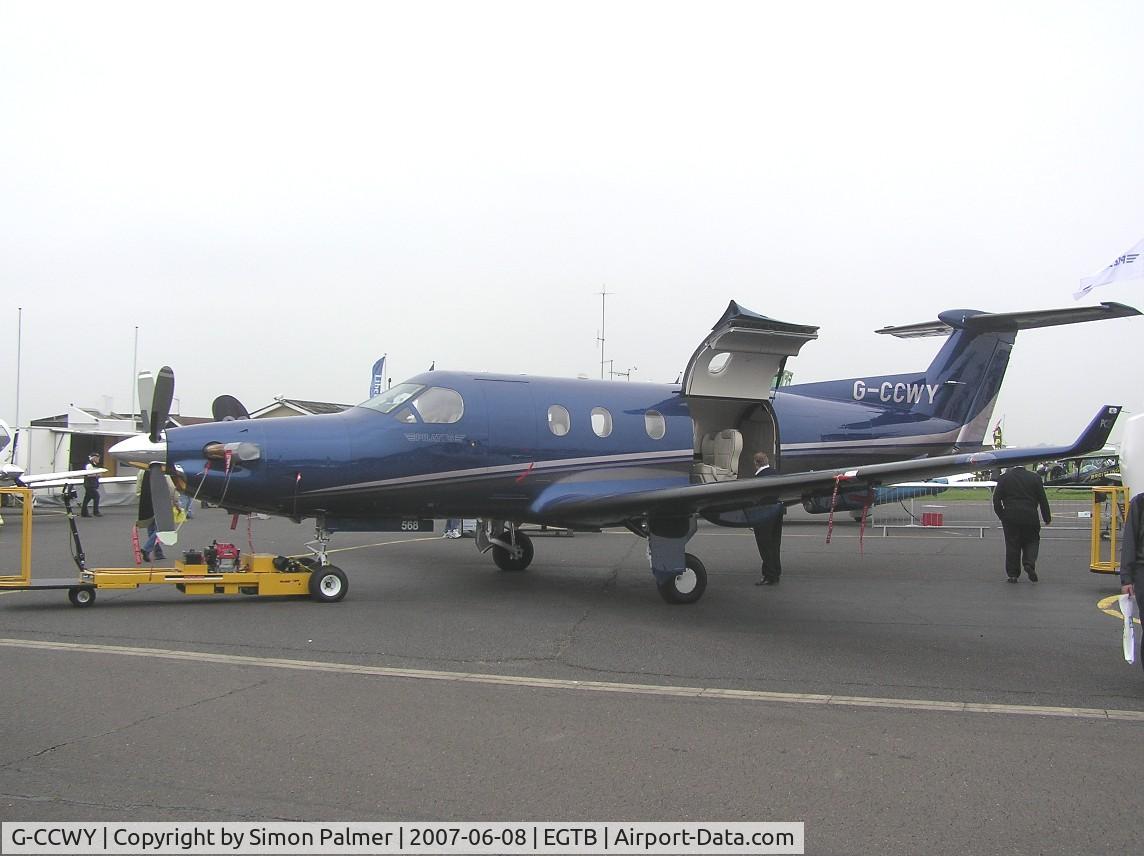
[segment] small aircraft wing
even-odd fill
[[[539,510],[544,516],[563,521],[610,522],[644,516],[681,516],[701,512],[724,512],[778,501],[793,502],[811,496],[832,494],[836,487],[841,490],[924,479],[976,470],[1015,466],[1084,453],[1103,446],[1121,410],[1120,406],[1104,406],[1097,414],[1077,440],[1069,446],[1012,448],[872,464],[847,470],[824,470],[633,492],[619,492],[601,495],[556,497]]]
[[[84,478],[94,475],[101,475],[107,472],[103,467],[89,470],[77,470],[36,474],[25,474],[21,471],[5,471],[0,474],[4,479],[13,481],[16,485],[35,489],[60,486],[66,484],[81,484]]]

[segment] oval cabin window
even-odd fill
[[[719,374],[725,370],[729,364],[732,356],[730,352],[721,352],[714,355],[708,364],[708,372],[713,375]]]
[[[570,416],[568,410],[562,406],[558,405],[553,405],[548,408],[548,426],[551,432],[556,436],[564,436],[570,431]]]
[[[597,407],[592,409],[591,414],[591,421],[593,430],[596,435],[603,438],[609,436],[612,432],[612,418],[610,412],[606,409],[602,407]]]
[[[662,439],[665,435],[666,431],[666,426],[665,419],[662,414],[654,410],[649,410],[645,412],[645,429],[649,437],[656,440]]]

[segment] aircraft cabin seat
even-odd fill
[[[743,447],[743,439],[741,433],[734,429],[725,429],[721,431],[706,434],[701,443],[701,462],[693,465],[693,483],[709,483],[737,479],[739,460]]]

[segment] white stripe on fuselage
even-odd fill
[[[547,471],[566,469],[585,469],[607,465],[640,465],[650,463],[689,463],[693,458],[693,451],[688,449],[657,452],[647,452],[540,461],[530,461],[492,467],[482,467],[431,473],[351,484],[320,489],[303,493],[304,496],[317,496],[329,493],[415,485],[422,485],[445,481],[456,481],[512,473]]]

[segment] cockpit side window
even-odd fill
[[[376,410],[382,413],[389,413],[411,398],[425,388],[422,384],[402,383],[388,389],[364,402],[360,406]]]
[[[464,404],[462,396],[455,390],[439,387],[430,387],[416,397],[412,403],[423,421],[427,423],[440,424],[454,423],[460,420],[464,412]]]

